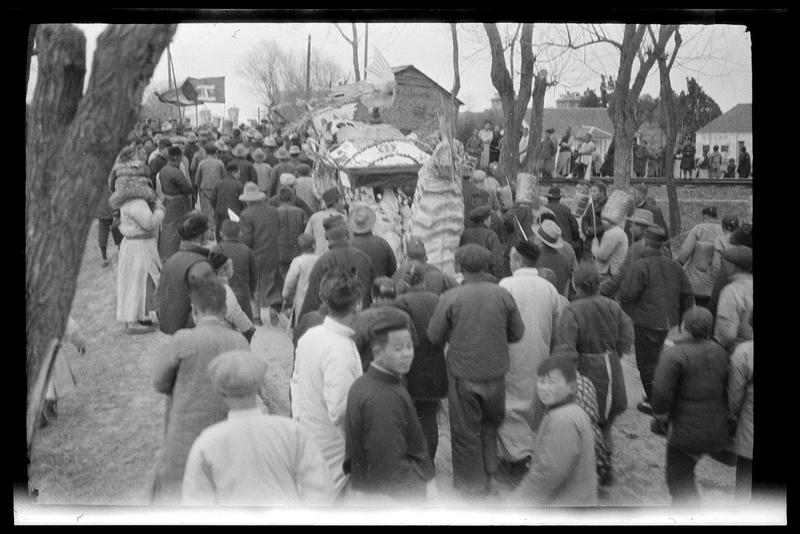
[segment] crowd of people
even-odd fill
[[[117,245],[117,319],[131,335],[159,331],[171,336],[153,363],[154,390],[166,395],[164,443],[157,461],[151,499],[158,504],[244,505],[429,502],[438,499],[435,464],[439,438],[437,416],[446,397],[450,424],[453,488],[477,503],[500,498],[523,505],[595,506],[602,491],[615,483],[612,425],[629,404],[620,358],[633,352],[645,395],[636,408],[651,417],[653,432],[666,435],[666,483],[674,503],[698,502],[693,467],[704,453],[737,467],[736,497],[748,498],[752,464],[753,400],[752,225],[707,207],[673,258],[665,219],[644,185],[634,187],[634,208],[625,221],[604,217],[608,186],[602,181],[587,182],[593,201],[581,219],[565,205],[557,185],[547,190],[547,203],[515,198],[511,187],[486,174],[492,157],[491,139],[462,177],[466,229],[455,253],[456,275],[445,273],[429,262],[421,239],[407,236],[404,261],[398,263],[390,244],[372,232],[377,216],[367,205],[349,206],[337,186],[317,194],[311,177],[314,160],[303,140],[265,125],[220,134],[214,127],[185,132],[169,122],[153,137],[152,124],[144,123],[117,157],[98,214],[103,267],[108,266],[107,241],[111,232]],[[251,349],[250,340],[260,324],[291,329],[294,350],[290,390],[291,418],[266,414],[265,356]],[[555,172],[562,168],[561,148],[553,141],[550,161]]]

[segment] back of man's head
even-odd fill
[[[224,286],[216,280],[209,278],[194,284],[190,287],[190,299],[194,312],[199,315],[223,316],[226,312],[226,306],[225,302],[226,296],[226,292]]]
[[[391,278],[383,276],[374,278],[371,290],[372,301],[385,300],[392,300],[396,298],[397,294],[394,282]]]
[[[162,137],[158,142],[158,150],[160,151],[167,148],[171,147],[172,145],[171,141],[166,137]]]
[[[359,281],[352,274],[337,268],[329,271],[323,276],[320,286],[320,292],[323,301],[332,316],[345,316],[357,310],[359,303],[361,302],[363,290]]]

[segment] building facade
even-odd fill
[[[708,147],[709,153],[713,151],[715,145],[719,146],[723,157],[723,170],[729,159],[734,159],[738,168],[740,147],[745,146],[753,164],[754,158],[752,124],[752,104],[738,104],[730,110],[696,132],[696,154],[701,155],[704,147]]]

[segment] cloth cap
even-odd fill
[[[322,197],[326,205],[331,205],[341,198],[341,195],[337,187],[333,187],[323,192]]]
[[[257,393],[264,380],[266,372],[266,364],[249,351],[238,350],[225,352],[217,356],[209,363],[207,368],[213,387],[222,394],[229,397],[236,397],[241,398],[250,396]]]
[[[387,331],[400,330],[409,328],[408,317],[404,312],[392,306],[381,306],[373,309],[376,311],[374,321],[370,327],[370,338],[371,342],[377,334]]]
[[[283,147],[280,147],[275,153],[275,157],[279,160],[285,160],[289,159],[289,154],[287,150]]]
[[[291,155],[300,154],[301,152],[301,148],[298,146],[294,144],[290,146],[289,150],[289,154]]]
[[[663,243],[667,241],[667,235],[665,231],[661,227],[657,226],[649,226],[645,232],[645,238],[652,241],[659,243]]]
[[[575,269],[573,273],[573,282],[576,288],[581,287],[593,294],[599,286],[599,273],[596,266],[593,262],[581,262]]]
[[[482,205],[472,209],[469,213],[469,219],[474,222],[481,222],[491,215],[491,210],[490,206],[486,205]]]
[[[647,226],[654,226],[654,218],[653,213],[649,210],[639,208],[635,208],[632,216],[627,218],[629,221],[636,224]]]
[[[281,173],[279,180],[281,186],[291,187],[295,185],[296,179],[295,175],[291,173]]]
[[[222,222],[220,231],[221,235],[225,237],[235,237],[239,236],[240,232],[240,228],[239,223],[228,219],[227,219]]]
[[[255,202],[266,199],[266,194],[260,191],[257,184],[251,182],[247,182],[244,186],[243,193],[238,197],[240,201],[251,202]]]
[[[514,249],[522,256],[532,261],[537,261],[540,255],[540,250],[538,246],[534,243],[530,241],[524,241],[520,240],[517,244],[514,245]]]
[[[546,195],[548,199],[560,199],[561,197],[561,192],[559,187],[557,186],[552,186],[548,191],[547,195]]]
[[[326,231],[338,226],[346,226],[344,218],[342,215],[335,214],[328,217],[323,221],[323,227]]]
[[[544,220],[538,228],[537,234],[543,244],[556,249],[563,247],[564,242],[561,236],[561,229],[556,223],[551,220]]]
[[[406,254],[408,258],[423,262],[427,260],[426,249],[423,240],[416,236],[412,236],[407,240],[406,247]]]
[[[554,133],[555,131],[555,129],[553,128],[549,128],[545,130],[545,133]]]
[[[235,157],[246,157],[248,152],[244,144],[239,143],[241,144],[236,145],[231,154]]]
[[[483,246],[482,246],[473,243],[461,246],[455,251],[455,260],[462,270],[469,273],[476,273],[484,271],[486,267],[491,259],[491,252]]]
[[[725,249],[723,253],[724,258],[731,263],[749,272],[752,272],[752,248],[742,245],[734,245]]]
[[[362,204],[357,204],[351,210],[349,221],[350,230],[354,234],[362,234],[370,232],[373,228],[376,221],[376,214],[369,206]]]

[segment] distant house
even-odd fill
[[[395,127],[405,134],[416,132],[420,138],[439,130],[439,123],[437,114],[442,108],[443,103],[447,106],[451,101],[451,93],[418,69],[412,65],[392,67],[397,83],[397,89],[395,99],[392,107],[381,111],[381,117],[382,121]],[[359,103],[355,115],[355,120],[369,123],[369,112],[364,105]],[[459,109],[464,103],[456,98],[454,102],[456,115]]]
[[[709,152],[713,151],[713,146],[718,145],[725,161],[723,167],[727,164],[727,160],[731,158],[735,159],[738,167],[738,156],[741,145],[746,147],[752,162],[753,158],[752,103],[740,103],[696,132],[696,154],[701,155],[703,147],[709,147]]]
[[[564,107],[560,108],[544,108],[543,115],[542,131],[554,127],[556,136],[560,139],[569,127],[573,136],[573,140],[577,142],[578,138],[588,133],[592,134],[592,139],[597,151],[604,159],[613,136],[614,128],[608,113],[608,109],[601,107],[590,108],[572,107]],[[529,112],[527,120],[531,120]]]

